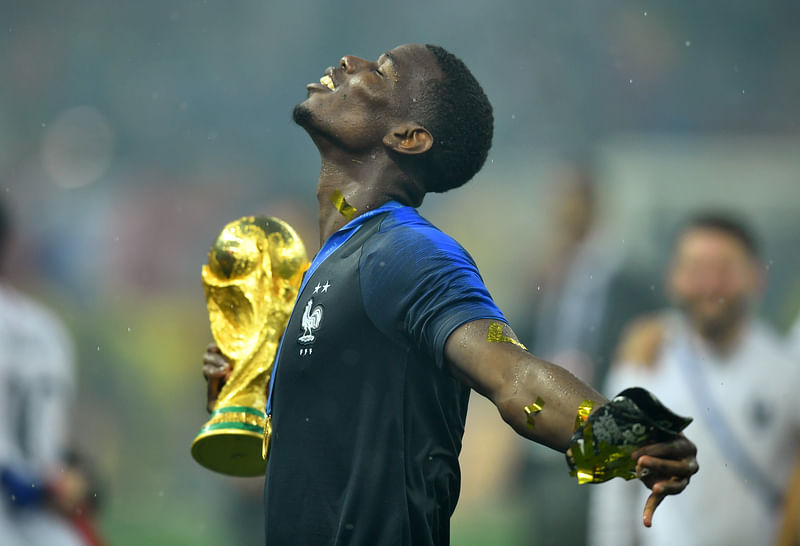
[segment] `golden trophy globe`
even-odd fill
[[[208,262],[201,270],[212,335],[220,351],[231,361],[232,371],[220,393],[209,419],[193,442],[191,452],[194,459],[203,466],[220,473],[236,476],[255,476],[265,474],[266,455],[262,448],[269,442],[270,429],[265,412],[268,385],[278,344],[290,316],[303,275],[309,265],[305,248],[300,238],[290,225],[276,217],[242,217],[226,225],[209,251]]]

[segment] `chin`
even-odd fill
[[[327,135],[327,131],[321,125],[320,118],[309,105],[307,100],[294,107],[292,114],[293,121],[299,126],[306,130],[306,131],[312,138],[316,136],[323,136]]]
[[[694,320],[697,327],[705,336],[711,339],[722,338],[726,336],[736,324],[740,322],[744,316],[743,310],[736,306],[732,306],[717,310],[715,312],[696,312],[694,315]]]
[[[313,117],[312,113],[305,101],[295,106],[292,113],[292,118],[295,123],[300,126],[306,128],[310,125]]]
[[[295,106],[292,113],[292,120],[307,133],[318,146],[322,141],[329,142],[333,139],[329,130],[321,125],[320,118],[309,105],[306,101]]]

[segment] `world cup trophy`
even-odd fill
[[[191,452],[194,459],[204,467],[225,474],[237,476],[255,476],[264,474],[266,466],[266,447],[271,431],[265,412],[268,385],[278,344],[287,324],[304,273],[309,265],[304,245],[294,229],[285,222],[275,217],[242,217],[226,225],[209,251],[208,262],[202,269],[202,278],[212,334],[219,349],[231,362],[232,370],[219,395],[210,417],[193,442]]]

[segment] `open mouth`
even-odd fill
[[[320,84],[321,84],[329,89],[329,90],[334,91],[335,89],[335,85],[332,79],[329,75],[328,76],[327,74],[320,78]]]
[[[330,75],[327,74],[320,78],[319,82],[313,82],[307,85],[307,89],[310,91],[325,92],[331,92],[335,91],[336,87]]]

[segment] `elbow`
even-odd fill
[[[525,405],[521,402],[512,389],[505,388],[498,391],[496,396],[493,401],[501,417],[517,434],[530,439],[535,439],[534,428],[528,420],[528,416],[525,411]]]
[[[536,400],[535,396],[531,397],[529,385],[533,378],[530,374],[535,374],[535,370],[529,361],[519,360],[507,369],[501,381],[498,381],[489,396],[503,419],[517,433],[526,438],[536,440],[534,420],[530,420],[525,410],[526,405],[532,404]]]

